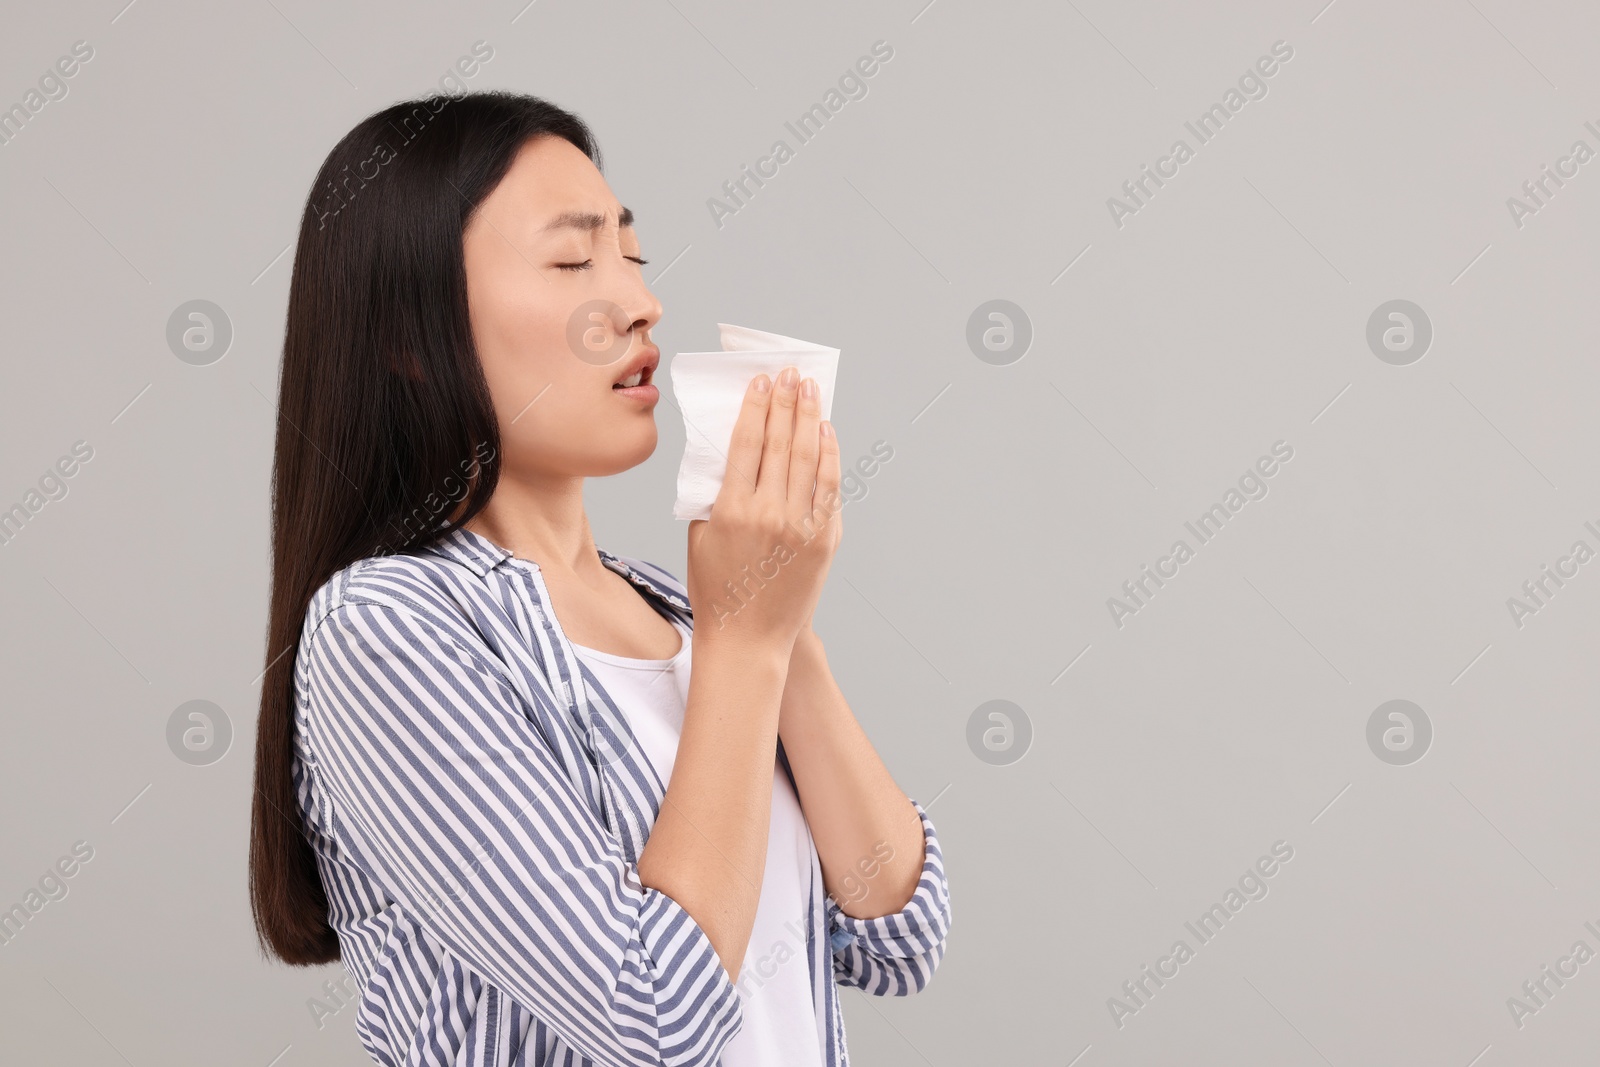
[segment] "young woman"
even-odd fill
[[[655,450],[658,351],[648,337],[662,310],[644,282],[633,219],[601,177],[599,152],[579,118],[530,96],[495,92],[411,101],[372,115],[338,143],[321,168],[302,220],[291,285],[276,437],[271,618],[257,745],[250,870],[253,912],[264,949],[293,965],[341,961],[360,986],[354,1026],[374,1062],[392,1065],[845,1065],[848,1061],[836,982],[897,997],[922,990],[944,954],[951,907],[936,836],[923,808],[897,788],[836,686],[810,619],[840,535],[839,448],[809,381],[758,376],[746,395],[711,518],[689,524],[687,585],[657,566],[596,547],[583,507],[583,480],[635,467]]]

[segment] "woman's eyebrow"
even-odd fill
[[[607,223],[607,216],[594,212],[574,210],[561,213],[555,217],[543,228],[545,232],[561,229],[575,229],[593,232],[602,228]],[[634,224],[634,215],[631,208],[623,207],[618,218],[618,228],[628,228]]]

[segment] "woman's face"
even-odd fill
[[[524,145],[504,177],[469,222],[463,237],[471,326],[500,429],[502,476],[563,477],[604,476],[636,466],[651,455],[658,441],[653,412],[660,396],[654,386],[622,392],[612,387],[643,362],[644,382],[652,382],[660,354],[648,336],[663,310],[642,279],[639,242],[630,218],[588,156],[562,137],[542,136]]]

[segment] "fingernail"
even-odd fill
[[[834,430],[830,421],[825,420],[820,423],[821,434],[825,437],[830,439],[834,437]]]
[[[798,373],[794,367],[785,367],[779,375],[778,382],[779,386],[787,390],[795,386]]]
[[[807,399],[815,399],[818,394],[817,384],[814,379],[806,378],[801,383],[801,396]]]
[[[765,374],[757,376],[754,382],[755,392],[766,394],[771,388],[771,383]]]

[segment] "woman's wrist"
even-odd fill
[[[791,650],[791,663],[807,657],[820,658],[825,659],[825,651],[820,638],[808,623],[797,635]]]
[[[780,707],[780,735],[798,740],[804,732],[821,726],[819,715],[826,715],[832,680],[823,644],[818,636],[808,628],[797,637],[788,662],[784,689]]]
[[[819,682],[829,677],[826,652],[820,638],[808,625],[796,637],[786,663],[787,669],[784,704],[793,704],[799,699],[815,699]]]
[[[697,627],[692,634],[694,653],[697,664],[710,660],[735,662],[764,667],[775,667],[786,674],[791,659],[793,643],[775,639],[751,637],[741,633],[720,631],[711,625],[703,629]]]

